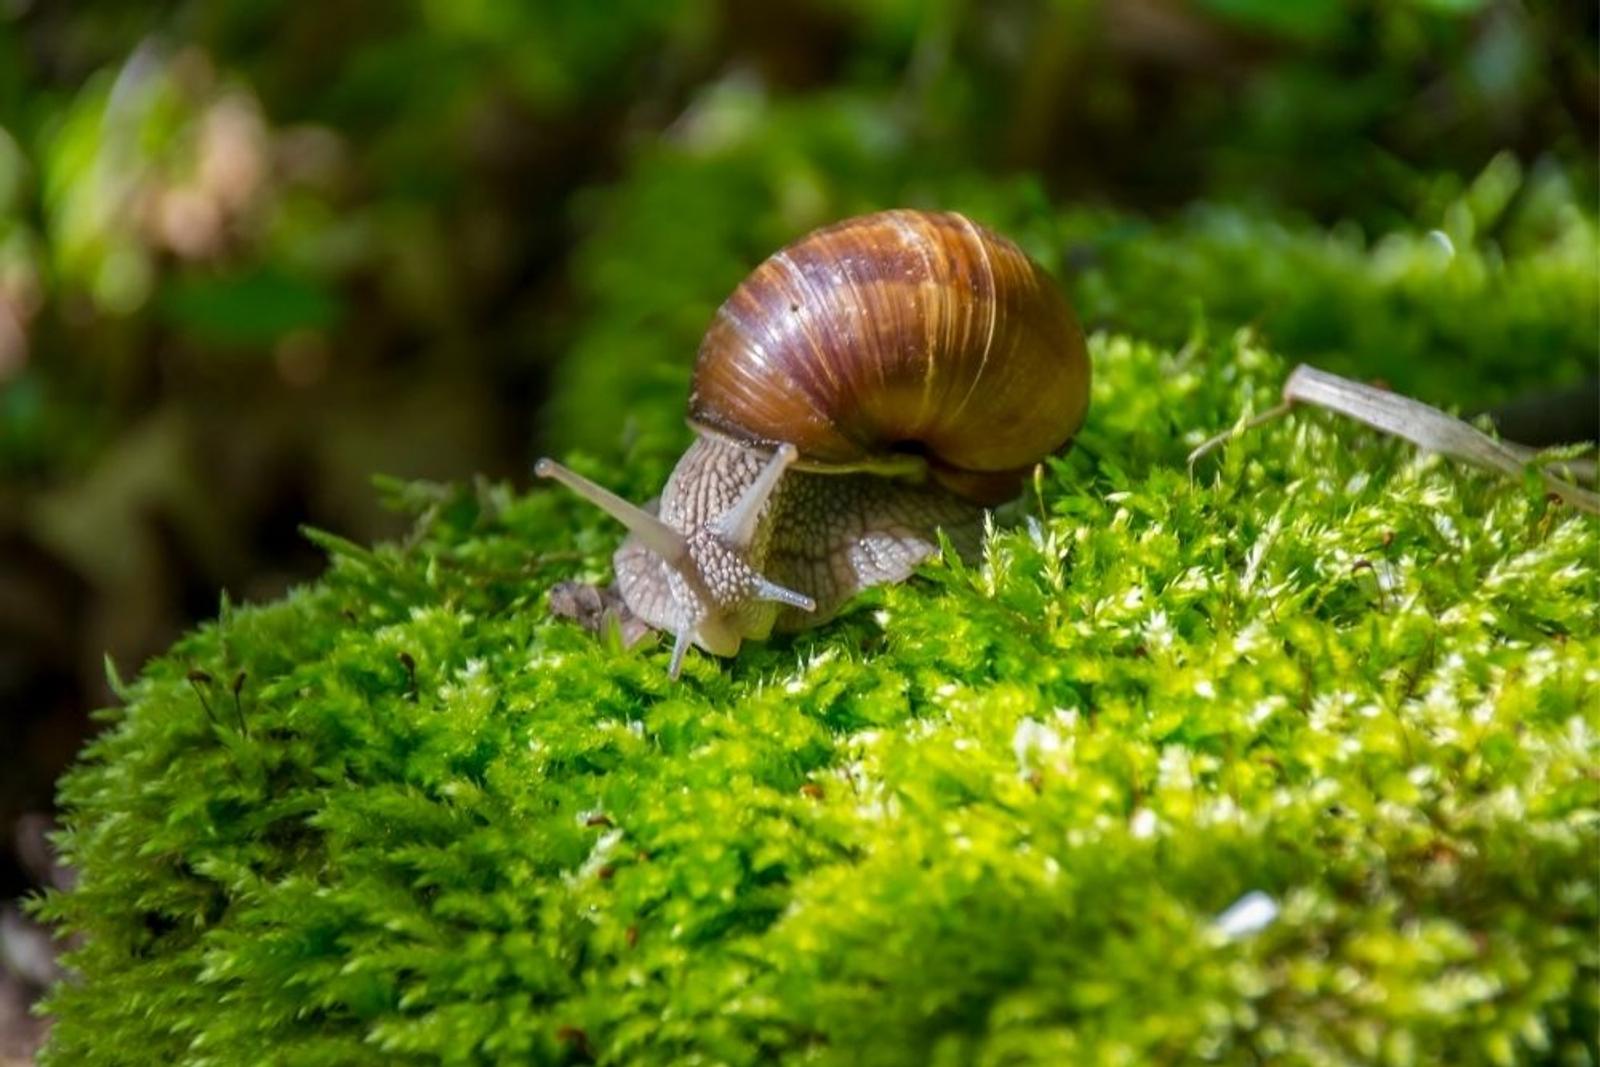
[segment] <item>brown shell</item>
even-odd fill
[[[792,442],[809,463],[851,465],[896,452],[924,453],[941,481],[978,500],[1002,499],[1014,493],[1022,471],[1066,444],[1084,420],[1091,374],[1081,329],[1055,282],[1013,243],[958,214],[894,210],[849,219],[815,231],[770,257],[748,276],[720,308],[700,347],[690,402],[692,421],[752,442]]]

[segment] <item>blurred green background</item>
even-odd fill
[[[785,240],[842,215],[894,205],[958,208],[1012,235],[1067,283],[1087,324],[1182,344],[1250,327],[1278,350],[1470,412],[1593,375],[1600,317],[1595,214],[1599,86],[1595,5],[1479,0],[934,0],[514,2],[510,0],[187,0],[137,5],[0,0],[0,738],[9,758],[0,786],[0,900],[55,878],[42,842],[52,782],[90,729],[89,710],[107,701],[104,656],[130,674],[220,599],[267,599],[320,570],[321,557],[297,531],[306,522],[363,541],[397,534],[370,477],[525,480],[538,451],[580,449],[618,460],[685,433],[676,413],[700,330],[737,279]],[[26,1056],[37,1029],[17,1014],[50,968],[33,932],[7,907],[8,964],[0,972],[0,1059]],[[660,459],[643,459],[642,486],[664,473]]]

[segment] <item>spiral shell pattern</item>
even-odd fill
[[[805,236],[764,261],[721,306],[699,350],[690,403],[692,421],[754,443],[791,442],[810,464],[851,466],[897,451],[925,455],[940,481],[975,498],[1002,498],[1014,491],[1020,472],[1066,445],[1087,413],[1090,370],[1081,329],[1056,283],[1015,244],[957,214],[894,210],[848,219]]]

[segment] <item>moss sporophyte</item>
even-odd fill
[[[824,627],[744,648],[734,660],[689,656],[674,684],[660,643],[625,648],[546,615],[545,592],[560,580],[603,578],[617,536],[600,515],[562,492],[394,485],[390,493],[421,514],[407,542],[366,548],[318,534],[332,561],[325,578],[274,603],[225,610],[140,673],[61,790],[69,821],[61,843],[81,879],[38,910],[82,939],[68,958],[77,976],[54,991],[50,1063],[205,1062],[366,1062],[911,1063],[1173,1061],[1201,1052],[1220,1062],[1499,1062],[1583,1056],[1596,1022],[1597,626],[1596,523],[1528,483],[1485,474],[1304,408],[1241,436],[1190,474],[1182,460],[1211,428],[1273,403],[1287,367],[1247,340],[1179,353],[1121,337],[1094,336],[1095,414],[1069,455],[1045,464],[1032,521],[988,530],[974,559],[935,557],[913,582],[867,590]],[[578,469],[638,491],[627,470],[576,458]]]

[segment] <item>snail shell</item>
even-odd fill
[[[1088,403],[1089,365],[1081,329],[1055,282],[1012,242],[954,213],[893,210],[849,219],[807,235],[764,261],[721,306],[699,349],[689,407],[692,422],[756,444],[793,443],[806,465],[869,468],[895,454],[923,455],[938,481],[988,504],[1014,495],[1022,472],[1064,445],[1082,424]]]

